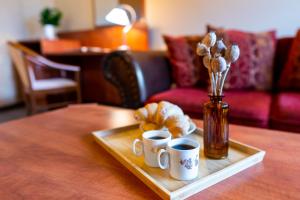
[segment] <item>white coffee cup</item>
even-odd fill
[[[171,134],[169,131],[163,130],[150,130],[152,131],[147,131],[143,133],[142,138],[143,138],[142,142],[140,139],[135,139],[132,145],[132,149],[133,153],[137,156],[140,156],[144,154],[144,159],[146,164],[151,167],[159,167],[157,160],[157,154],[160,149],[165,148],[166,148],[167,144],[171,139]],[[138,151],[136,147],[139,143],[142,147],[140,151]]]
[[[184,138],[179,138],[171,140],[169,143],[168,141],[167,149],[161,149],[158,153],[157,158],[158,164],[161,169],[165,169],[169,168],[170,176],[178,180],[192,180],[198,176],[199,166],[199,154],[200,144],[197,142],[190,139]],[[161,159],[165,155],[169,157],[169,159]]]

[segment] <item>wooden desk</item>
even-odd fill
[[[106,129],[130,124],[134,122],[131,111],[123,109],[93,105],[74,106],[6,123],[0,125],[0,199],[160,199],[157,195],[148,188],[94,141],[90,133],[92,130]],[[226,199],[231,200],[244,199],[282,199],[300,199],[300,135],[291,133],[238,126],[230,126],[231,137],[242,142],[264,149],[267,153],[263,162],[240,173],[193,196],[189,199]],[[196,121],[198,126],[202,127],[202,121]]]

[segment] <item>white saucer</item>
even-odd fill
[[[190,121],[190,127],[188,131],[188,134],[190,134],[194,132],[197,128],[197,127],[194,122]]]

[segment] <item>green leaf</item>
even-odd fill
[[[43,25],[49,25],[59,26],[59,23],[62,17],[62,15],[61,11],[56,8],[47,8],[43,9],[40,15],[40,23]]]

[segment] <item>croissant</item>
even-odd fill
[[[136,112],[135,110],[134,117],[137,121],[147,121],[148,119],[148,113],[147,109],[143,107],[144,108],[139,108]]]
[[[184,114],[181,108],[169,102],[165,101],[162,101],[158,103],[151,103],[142,108],[137,109],[134,114],[135,119],[140,122],[140,128],[145,131],[150,130],[160,129],[164,127],[168,128],[168,130],[172,133],[174,137],[180,137],[188,134],[188,132],[190,125],[190,120],[188,116]]]
[[[155,118],[155,122],[158,124],[163,124],[168,117],[172,115],[183,115],[183,111],[176,105],[173,104],[166,101],[161,101],[158,105],[158,106]]]
[[[162,127],[154,123],[150,123],[150,122],[143,121],[142,123],[141,121],[140,128],[140,129],[144,131],[155,130],[161,129]]]
[[[169,117],[168,118],[165,123],[165,125],[175,138],[176,137],[180,137],[184,136],[188,134],[188,131],[190,127],[190,123],[189,118],[187,115],[173,115]]]
[[[158,106],[158,104],[156,103],[152,103],[148,104],[144,107],[146,108],[148,113],[148,118],[147,116],[148,121],[153,122],[154,122],[155,116]]]
[[[134,116],[135,119],[140,122],[143,121],[153,122],[154,121],[153,119],[155,118],[155,114],[157,110],[157,103],[150,103],[152,104],[148,104],[144,107],[140,108],[139,109],[135,111]]]

